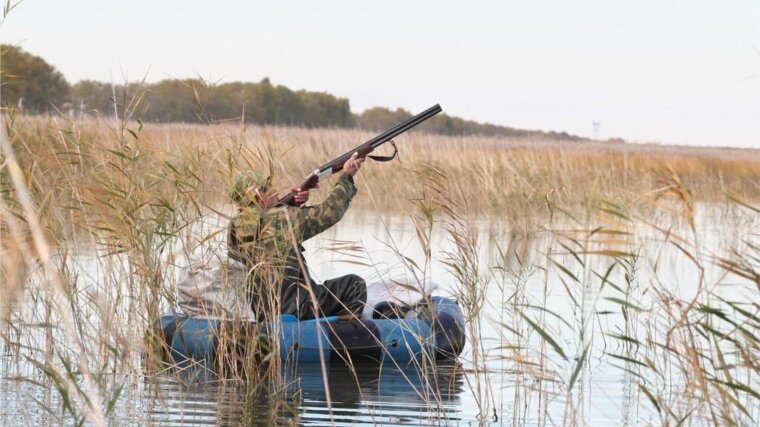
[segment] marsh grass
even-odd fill
[[[364,166],[360,175],[361,191],[354,204],[379,218],[389,212],[410,217],[423,259],[409,259],[390,236],[390,246],[414,284],[429,282],[433,262],[444,264],[455,280],[451,290],[465,311],[468,347],[460,370],[476,403],[479,422],[502,422],[509,413],[513,424],[554,424],[548,408],[561,401],[563,424],[588,425],[593,404],[590,387],[592,371],[601,365],[624,373],[626,399],[649,409],[629,416],[628,423],[749,425],[759,417],[760,245],[757,232],[760,194],[760,160],[754,150],[742,150],[493,139],[481,137],[445,137],[414,132],[399,138],[401,163]],[[235,210],[226,201],[227,188],[238,172],[252,168],[273,170],[276,184],[287,190],[317,166],[373,135],[351,130],[240,126],[231,122],[198,126],[145,124],[123,118],[73,120],[65,117],[28,117],[6,112],[7,135],[0,164],[0,204],[2,359],[3,394],[27,385],[45,392],[21,410],[43,409],[52,422],[66,419],[103,425],[114,416],[125,387],[139,377],[152,381],[175,369],[190,371],[196,367],[162,365],[160,341],[145,332],[162,312],[174,310],[177,260],[224,238],[224,227]],[[219,360],[227,375],[212,378],[216,383],[242,390],[245,408],[264,398],[273,420],[297,415],[297,403],[285,395],[290,385],[282,378],[276,342],[252,341],[243,358],[231,351]],[[728,239],[729,248],[719,251],[706,244],[697,211],[700,204],[738,213],[736,228],[745,231]],[[427,354],[415,365],[417,394],[447,422],[433,358]],[[666,275],[658,253],[674,249],[696,274],[683,284]],[[342,242],[332,250],[354,253],[353,263],[372,265],[373,255],[354,242]],[[482,220],[509,224],[509,236],[483,231]],[[450,244],[443,252],[433,245],[433,234],[441,232]],[[496,384],[515,383],[511,403]],[[235,348],[237,336],[224,334],[221,348]],[[92,253],[92,264],[84,270],[76,258]],[[483,248],[491,248],[497,256],[484,260]],[[571,303],[555,307],[557,293]],[[140,104],[137,98],[121,100],[126,104]],[[738,293],[723,292],[728,282]],[[327,409],[333,415],[328,388]]]
[[[413,131],[399,138],[400,162],[364,168],[364,178],[375,192],[374,204],[367,198],[359,198],[356,204],[368,208],[375,206],[387,211],[411,213],[407,200],[415,197],[423,186],[418,171],[429,167],[446,174],[452,185],[461,189],[473,214],[506,216],[514,220],[538,213],[551,215],[550,202],[577,212],[591,198],[637,203],[642,196],[661,187],[662,175],[673,172],[697,199],[724,202],[728,193],[750,203],[760,197],[760,171],[757,150],[703,148],[585,142],[498,139],[479,137],[446,137]],[[158,191],[173,183],[184,187],[176,190],[191,192],[203,202],[225,203],[229,176],[252,161],[247,151],[254,147],[269,150],[276,186],[287,191],[315,168],[371,137],[371,133],[352,130],[239,126],[228,122],[212,125],[115,123],[113,119],[86,119],[74,122],[60,118],[18,117],[14,126],[19,156],[27,167],[26,174],[37,169],[36,179],[49,190],[67,174],[74,185],[56,195],[59,203],[81,188],[79,180],[89,184],[97,179],[109,179],[122,166],[131,164],[153,174],[135,176],[136,180],[167,179],[145,187]],[[178,171],[166,170],[163,177],[158,173],[174,166]],[[178,166],[192,167],[190,172]]]

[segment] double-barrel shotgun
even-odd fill
[[[368,157],[377,161],[389,161],[396,157],[398,151],[392,139],[397,136],[409,130],[427,120],[442,111],[441,106],[437,104],[395,126],[344,154],[318,168],[307,177],[299,188],[303,191],[315,188],[319,182],[342,169],[346,161],[350,159],[353,153],[358,153],[358,157]],[[369,154],[379,146],[390,141],[394,148],[394,153],[390,156],[373,156]],[[290,192],[278,201],[278,205],[287,205],[296,206],[295,193]]]

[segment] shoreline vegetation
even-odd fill
[[[760,243],[756,242],[760,195],[760,158],[757,150],[679,147],[475,136],[446,136],[414,131],[399,137],[400,162],[364,165],[357,181],[359,192],[352,207],[410,217],[424,259],[409,260],[397,249],[399,261],[424,283],[440,250],[430,244],[434,228],[452,244],[437,262],[454,276],[453,293],[465,313],[468,350],[457,369],[477,405],[475,420],[509,421],[507,406],[517,408],[510,421],[516,426],[537,418],[542,425],[552,424],[558,407],[567,425],[588,425],[592,368],[600,363],[625,375],[625,394],[640,412],[623,416],[651,424],[745,425],[758,418],[759,344]],[[173,247],[199,244],[188,236],[194,222],[227,200],[227,189],[239,172],[251,168],[274,172],[275,184],[286,191],[318,166],[375,135],[371,131],[250,125],[232,122],[207,125],[145,123],[95,118],[73,119],[64,115],[28,116],[6,111],[0,174],[0,274],[0,338],[3,382],[0,392],[13,396],[40,395],[40,400],[11,402],[20,414],[42,412],[54,423],[67,419],[101,425],[132,407],[125,389],[154,378],[172,367],[157,366],[159,373],[150,373],[159,349],[142,335],[171,299],[175,280],[169,272]],[[248,375],[227,382],[244,386],[246,411],[265,398],[272,416],[298,417],[298,402],[284,398],[277,362],[263,366],[245,359]],[[694,208],[702,200],[741,209],[728,251],[713,254],[703,243]],[[659,259],[644,259],[647,253],[660,254],[663,247],[674,248],[697,273],[689,278],[693,294],[681,294],[684,285],[662,272]],[[509,222],[513,240],[477,234],[476,217]],[[92,243],[99,249],[94,268],[103,274],[90,284],[74,258]],[[426,409],[441,410],[441,391],[432,380],[425,385]],[[514,384],[514,402],[503,401],[496,377]],[[559,293],[572,313],[561,318],[548,301]],[[536,230],[548,231],[544,248],[529,245]],[[484,245],[497,254],[495,261],[480,259]],[[347,251],[363,251],[350,242],[338,242]],[[722,272],[715,281],[704,272],[715,267]],[[419,368],[435,375],[435,365],[427,361]],[[218,237],[221,230],[211,230],[199,243]],[[737,292],[728,296],[720,292],[728,282]],[[498,338],[485,336],[495,328]],[[312,203],[328,192],[322,189]]]
[[[353,205],[365,209],[408,214],[413,200],[436,197],[429,180],[446,180],[447,198],[466,203],[471,214],[500,217],[513,221],[547,218],[555,205],[577,214],[601,200],[613,201],[633,209],[661,196],[676,184],[688,190],[682,196],[692,201],[725,202],[735,198],[754,203],[760,199],[760,150],[593,142],[569,142],[560,140],[474,136],[456,137],[413,131],[398,138],[399,160],[384,164],[369,162],[358,180],[360,191]],[[133,179],[145,191],[129,197],[147,196],[145,203],[152,203],[148,191],[165,196],[167,189],[186,196],[192,194],[193,203],[227,203],[227,189],[238,173],[252,168],[271,173],[282,195],[301,182],[312,170],[374,136],[374,132],[348,129],[259,126],[238,123],[209,125],[141,123],[90,118],[73,120],[63,116],[9,116],[11,140],[35,200],[44,200],[47,206],[71,206],[82,203],[83,189],[98,192],[132,192],[131,188],[109,188]],[[311,202],[316,203],[327,191],[314,191]]]

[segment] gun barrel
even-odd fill
[[[389,140],[407,131],[434,116],[442,111],[442,109],[438,103],[428,109],[412,117],[406,121],[401,123],[393,128],[367,142],[369,145],[376,146]]]

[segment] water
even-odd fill
[[[478,340],[468,336],[468,345],[458,361],[421,374],[415,367],[328,366],[326,386],[320,366],[303,365],[295,372],[281,371],[277,389],[280,400],[265,394],[251,395],[241,381],[197,382],[198,372],[191,368],[179,375],[144,375],[138,350],[143,328],[112,319],[113,334],[133,342],[124,362],[107,365],[115,383],[125,383],[112,412],[116,424],[191,425],[241,424],[366,425],[550,425],[572,423],[595,426],[661,424],[660,415],[639,384],[656,385],[658,379],[633,375],[636,363],[609,355],[640,357],[648,354],[610,335],[636,334],[636,329],[664,315],[653,294],[658,290],[687,300],[705,287],[734,300],[758,301],[758,288],[736,276],[728,275],[708,261],[703,272],[678,247],[650,228],[636,230],[634,247],[641,248],[633,277],[619,265],[610,272],[603,287],[601,277],[611,262],[609,257],[571,254],[568,249],[577,227],[565,223],[559,230],[523,233],[497,218],[470,221],[478,238],[475,254],[483,279],[485,305],[478,317]],[[411,282],[420,278],[441,284],[438,294],[459,295],[462,290],[446,261],[458,252],[444,226],[436,225],[431,236],[432,260],[424,267],[425,254],[409,218],[380,217],[372,213],[350,212],[341,223],[304,245],[312,274],[319,280],[357,272],[371,282],[397,276]],[[1,425],[30,424],[57,424],[70,418],[61,409],[61,400],[30,360],[43,359],[46,327],[29,327],[23,335],[8,327],[0,344],[0,395],[6,404],[0,409]],[[742,245],[738,235],[757,243],[760,220],[744,213],[712,207],[699,212],[699,250],[703,261]],[[128,269],[120,262],[105,263],[96,253],[83,249],[69,260],[79,275],[79,290],[101,298],[113,291],[97,288],[107,282],[122,283]],[[31,295],[18,310],[18,319],[30,324],[40,321],[41,303]],[[754,418],[760,417],[758,400],[738,395]],[[556,341],[559,352],[528,323],[533,320]],[[566,389],[580,357],[587,359],[577,374],[572,394]],[[667,386],[676,390],[683,386],[684,376],[672,373]],[[98,331],[108,330],[93,315],[88,322]],[[642,310],[628,309],[623,317],[621,299]],[[401,254],[421,266],[414,273]],[[757,379],[745,371],[748,383],[757,385]],[[9,345],[9,341],[27,345],[38,350]],[[707,414],[697,413],[692,420],[706,420]],[[66,340],[60,330],[51,333],[62,341]],[[121,298],[119,304],[129,306],[129,298]],[[129,284],[124,284],[123,295],[128,295]],[[673,409],[679,410],[675,395]]]

